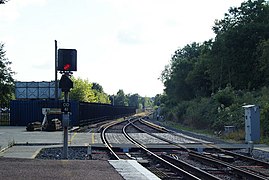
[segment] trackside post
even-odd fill
[[[73,83],[71,79],[70,78],[72,74],[71,70],[72,71],[76,71],[77,69],[76,65],[77,55],[77,51],[74,49],[59,49],[58,52],[58,65],[57,69],[59,70],[62,75],[61,80],[60,78],[59,86],[62,90],[63,93],[64,91],[64,100],[62,104],[62,117],[63,135],[64,133],[63,142],[63,159],[68,159],[68,129],[70,118],[71,109],[70,105],[69,94],[71,88],[73,88]]]

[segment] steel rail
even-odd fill
[[[256,164],[261,165],[267,168],[269,168],[269,163],[264,161],[258,160],[260,159],[255,159],[252,157],[250,157],[240,154],[230,151],[223,149],[213,144],[209,144],[203,143],[203,141],[196,140],[198,141],[196,142],[199,142],[206,147],[214,148],[218,150],[223,153],[230,155],[234,157],[236,157],[242,160],[242,159],[245,160],[254,162]],[[177,136],[181,136],[180,135],[173,131],[169,130],[165,129],[167,128],[162,128],[162,131],[166,130],[167,132],[171,132],[173,134]],[[143,120],[142,123],[148,121]],[[186,138],[188,138],[187,136]]]
[[[204,142],[202,141],[196,140],[196,141],[201,143],[203,146],[211,148],[214,148],[218,150],[222,153],[236,157],[243,161],[250,161],[255,164],[263,166],[263,168],[269,168],[269,163],[267,162],[256,159],[255,159],[252,157],[250,157],[240,154],[230,151],[223,149],[213,144],[202,143]],[[155,126],[151,123],[145,120],[140,120],[140,122],[151,127],[156,129],[160,129],[162,132],[165,131],[169,133],[173,134],[177,136],[178,136],[187,138],[189,137],[182,136],[176,133],[175,131],[169,130],[163,127],[159,126]],[[250,171],[258,173],[265,176],[265,174],[254,170],[248,170]],[[165,140],[165,139],[161,137],[160,137],[164,142]],[[173,144],[177,146],[176,142],[175,144],[174,142]],[[153,136],[157,138],[159,137],[157,136]],[[172,142],[168,140],[167,142]],[[193,139],[191,138],[189,138],[189,139]],[[247,168],[246,166],[245,168]],[[180,146],[181,148],[181,145]]]
[[[176,165],[179,169],[180,168],[184,169],[184,171],[188,171],[187,170],[191,172],[197,176],[198,176],[205,179],[212,180],[219,180],[221,179],[205,171],[191,165],[180,160],[175,161],[177,162],[174,161],[170,164],[174,164],[174,166],[176,162],[177,165]],[[167,139],[161,138],[152,134],[149,133],[145,131],[131,122],[130,122],[133,126],[141,131],[159,139],[163,140],[167,142],[167,140]],[[169,162],[169,164],[172,160],[166,157],[166,155],[162,155],[163,159]],[[169,142],[167,143],[170,143],[173,142],[168,140]],[[185,149],[184,145],[183,148]],[[187,148],[186,149],[189,151]]]
[[[256,179],[266,179],[268,180],[268,177],[265,177],[265,175],[257,175],[260,173],[252,170],[247,170],[241,169],[228,163],[221,161],[212,157],[206,157],[203,159],[208,160],[206,159],[211,159],[210,163],[211,162],[212,164],[214,160],[217,163],[223,163],[220,165],[228,167],[232,169],[238,173],[238,174],[242,175]],[[211,145],[202,143],[204,146],[211,147],[215,148],[221,151],[221,152],[236,156],[242,158],[253,161],[254,162],[262,165],[268,167],[269,164],[268,163],[245,156],[234,153],[220,148],[214,145]],[[182,145],[179,145],[174,142],[158,136],[147,132],[138,127],[141,131],[145,132],[150,135],[154,136],[152,137],[158,138],[164,141],[172,144],[178,147],[182,147]],[[194,156],[193,154],[197,154],[197,158],[200,157],[204,157],[204,156],[194,151],[190,150],[188,150],[189,155]],[[155,127],[150,125],[150,127],[154,128],[159,129],[160,125],[158,128],[157,126]],[[167,128],[162,128],[161,127],[162,131],[166,129]],[[144,123],[140,121],[142,123],[146,125],[149,123]],[[167,130],[168,133],[171,130]],[[183,147],[185,150],[184,146]]]
[[[103,126],[101,133],[101,138],[104,144],[109,150],[117,160],[120,160],[120,157],[116,154],[112,148],[112,147],[109,143],[106,137],[106,132],[108,129],[109,128],[117,124],[124,122],[125,121],[114,121],[112,122],[107,124]]]
[[[171,169],[173,169],[173,171],[178,173],[184,177],[184,178],[189,179],[196,179],[196,180],[200,179],[200,178],[182,169],[166,160],[154,153],[150,151],[142,144],[135,140],[131,136],[130,137],[126,131],[127,126],[131,125],[134,122],[129,121],[129,123],[124,126],[122,130],[126,138],[128,139],[138,147],[139,147],[157,159],[162,162]]]
[[[262,176],[255,173],[251,172],[248,171],[237,167],[225,162],[219,160],[211,157],[206,157],[200,154],[195,152],[192,152],[188,154],[195,159],[202,159],[204,163],[205,161],[208,162],[210,164],[215,164],[217,166],[222,166],[227,167],[231,169],[238,174],[244,177],[255,180],[268,180],[268,177]]]

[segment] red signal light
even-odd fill
[[[63,68],[65,71],[69,70],[71,66],[70,64],[65,64]]]

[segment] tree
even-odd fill
[[[269,84],[269,40],[265,40],[267,41],[263,41],[258,45],[257,52],[258,61],[257,68],[257,72],[255,75],[255,77],[257,73],[258,75],[259,73],[259,78],[261,81],[261,86],[268,86]]]
[[[85,102],[97,102],[97,99],[95,95],[93,90],[92,89],[92,84],[87,80],[83,80],[80,78],[75,79],[77,78],[72,77],[73,83],[74,83],[74,87],[71,91],[70,94],[70,99]]]
[[[92,89],[97,91],[101,93],[105,92],[103,91],[103,87],[99,84],[94,82],[93,84],[92,82]]]
[[[0,0],[0,4],[4,4],[9,1],[7,0]]]
[[[117,93],[115,97],[114,95],[114,105],[123,106],[127,106],[128,104],[128,100],[123,90],[121,88]]]
[[[184,48],[176,50],[171,60],[170,65],[165,67],[165,69],[162,73],[161,78],[162,79],[165,86],[165,92],[170,100],[172,101],[170,102],[178,102],[182,100],[188,100],[194,97],[194,92],[190,82],[191,81],[187,82],[187,79],[190,73],[194,69],[195,65],[199,60],[199,57],[201,53],[201,47],[198,43],[194,43],[186,45]]]
[[[107,104],[111,103],[111,102],[108,95],[103,91],[103,87],[99,84],[97,83],[93,83],[92,85],[92,89],[96,97],[96,101],[99,103],[107,103]]]
[[[9,66],[11,65],[11,62],[4,56],[6,56],[6,52],[4,50],[4,44],[0,43],[0,95],[1,93],[0,100],[0,105],[8,105],[10,100],[11,100],[14,95],[14,80],[12,76],[14,75],[14,73]]]
[[[261,41],[266,41],[269,37],[269,7],[265,0],[249,0],[242,3],[240,7],[230,8],[228,13],[225,14],[224,19],[215,22],[213,29],[216,35],[215,41],[212,48],[212,61],[213,67],[216,67],[215,71],[219,70],[220,87],[224,88],[227,84],[231,84],[236,89],[253,89],[260,88],[263,84],[261,77],[257,76],[259,60],[259,58],[256,51]]]
[[[141,97],[136,93],[137,94],[133,94],[128,96],[129,102],[129,106],[133,106],[137,108],[138,110],[139,106],[139,101]]]
[[[151,107],[153,106],[153,102],[152,98],[148,97],[142,97],[142,108],[146,108]]]

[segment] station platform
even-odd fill
[[[145,168],[135,160],[109,160],[109,162],[121,175],[125,180],[132,180],[136,179],[143,180],[161,180],[157,176]]]
[[[35,159],[36,156],[42,148],[57,147],[62,146],[63,136],[63,132],[60,131],[56,132],[41,132],[43,131],[28,132],[22,127],[0,127],[0,179],[26,179],[53,179],[79,179],[89,179],[86,177],[91,177],[90,179],[122,179],[129,180],[133,179],[150,180],[158,180],[159,178],[134,160],[112,160],[108,161],[90,160],[45,160]],[[88,146],[89,144],[98,146],[102,146],[99,134],[89,133],[73,133],[69,132],[69,146]],[[103,171],[107,171],[104,175]],[[79,176],[76,172],[80,172]],[[55,168],[50,168],[51,165]],[[47,172],[51,172],[48,175]]]

